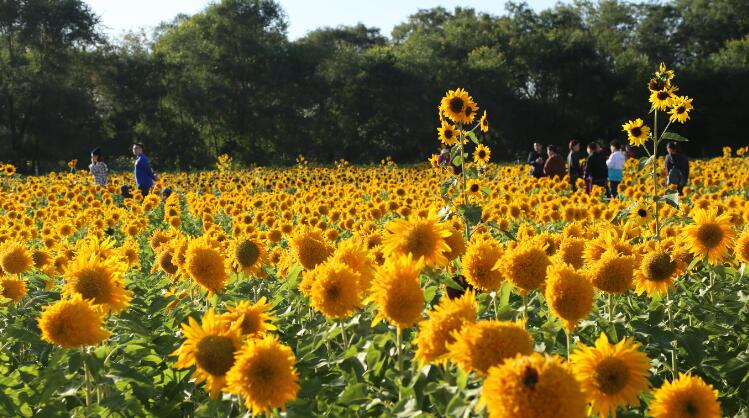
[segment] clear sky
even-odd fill
[[[468,7],[498,15],[504,13],[505,0],[466,0],[460,1],[444,0],[279,0],[288,17],[290,39],[296,39],[317,28],[326,26],[353,25],[358,23],[381,28],[384,35],[389,35],[392,28],[420,9],[442,6],[450,10],[457,6]],[[168,21],[180,13],[193,14],[203,9],[211,1],[207,0],[85,0],[100,17],[105,31],[111,35],[119,35],[124,31],[145,28],[149,30],[163,21]],[[557,0],[529,0],[528,3],[537,11],[553,6]]]

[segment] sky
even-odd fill
[[[460,1],[442,0],[279,0],[286,13],[289,23],[288,36],[293,40],[302,37],[310,31],[324,26],[353,25],[359,23],[380,28],[384,35],[389,35],[394,26],[405,21],[407,17],[420,9],[442,6],[451,11],[455,6],[467,7],[497,15],[504,13],[505,0],[466,0]],[[148,32],[162,21],[169,21],[181,13],[191,15],[200,11],[211,2],[207,0],[85,0],[101,19],[103,29],[111,36],[117,36],[127,31],[143,28]],[[537,11],[553,6],[558,0],[528,0],[527,2]]]

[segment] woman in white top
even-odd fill
[[[611,197],[616,197],[618,193],[618,184],[622,181],[624,164],[626,159],[626,155],[622,150],[621,142],[615,140],[610,143],[611,153],[606,162],[608,169],[608,177],[610,185]]]
[[[108,172],[108,168],[106,164],[102,161],[102,154],[100,148],[96,147],[91,153],[91,164],[89,165],[89,169],[94,179],[95,184],[99,185],[101,187],[106,187],[107,178]]]

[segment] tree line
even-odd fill
[[[312,161],[326,163],[341,158],[358,163],[376,162],[388,155],[398,162],[421,162],[438,149],[436,103],[448,88],[464,87],[485,107],[491,127],[488,139],[493,160],[513,160],[527,153],[532,142],[566,144],[570,139],[607,141],[626,138],[620,124],[648,111],[646,82],[661,61],[676,69],[683,93],[695,98],[693,120],[679,131],[692,141],[684,147],[692,157],[718,154],[722,146],[746,145],[744,121],[749,107],[749,2],[744,0],[598,1],[579,0],[537,12],[524,3],[507,3],[505,15],[494,16],[469,8],[417,10],[387,36],[378,29],[361,25],[318,29],[295,41],[287,38],[287,19],[281,6],[273,0],[221,0],[192,16],[180,15],[149,33],[131,33],[114,40],[104,35],[98,18],[83,0],[8,0],[0,3],[0,161],[14,162],[23,172],[54,170],[72,158],[86,159],[91,148],[101,147],[111,160],[128,154],[132,142],[142,142],[158,169],[198,169],[212,166],[218,154],[227,153],[242,164],[291,165],[300,153]]]

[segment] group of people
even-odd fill
[[[137,143],[132,146],[132,153],[136,158],[134,170],[135,181],[137,187],[141,192],[143,196],[149,194],[157,178],[151,167],[148,159],[144,152],[143,144]],[[102,187],[106,187],[109,170],[107,165],[103,160],[103,155],[101,149],[97,147],[91,153],[91,163],[89,166],[89,170],[94,179],[94,183]],[[129,185],[121,185],[121,195],[126,198],[132,197]]]
[[[530,166],[530,175],[537,178],[546,177],[555,177],[562,179],[567,173],[572,191],[577,189],[578,179],[582,178],[585,182],[587,194],[596,186],[604,188],[608,197],[617,197],[619,186],[623,179],[623,172],[625,161],[635,156],[631,147],[627,146],[625,150],[621,142],[617,140],[611,141],[608,154],[598,142],[592,142],[587,145],[587,156],[581,155],[581,143],[577,140],[571,140],[568,146],[569,150],[566,161],[556,145],[547,145],[545,154],[542,143],[534,143],[534,149],[529,154],[527,162]],[[681,195],[689,177],[689,161],[680,151],[678,143],[670,141],[667,145],[667,154],[665,158],[666,171],[668,175],[666,180],[667,186],[674,185]]]

